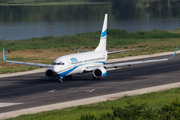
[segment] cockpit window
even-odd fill
[[[59,63],[55,63],[54,61],[53,65],[64,65],[66,63],[59,61]]]

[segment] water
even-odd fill
[[[173,30],[180,27],[180,17],[178,11],[180,11],[180,8],[177,7],[178,10],[174,10],[174,3],[171,3],[171,7],[166,5],[168,4],[158,3],[159,10],[155,10],[156,5],[154,4],[158,2],[148,3],[136,2],[134,3],[130,0],[130,2],[127,1],[122,4],[122,0],[118,0],[120,1],[110,4],[102,5],[93,5],[57,6],[23,6],[0,7],[0,39],[11,40],[15,40],[47,36],[54,36],[71,35],[79,33],[90,32],[94,32],[102,29],[102,26],[105,13],[108,13],[108,28],[112,28],[123,29],[128,31],[147,30],[145,31],[157,29],[162,30]],[[148,8],[146,4],[151,5]],[[163,9],[166,9],[166,11],[162,12]]]

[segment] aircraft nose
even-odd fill
[[[53,72],[58,73],[59,71],[59,67],[54,65],[52,68]]]

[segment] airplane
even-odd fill
[[[91,51],[79,49],[75,49],[81,51],[85,51],[84,52],[73,54],[66,55],[59,57],[56,59],[54,61],[52,65],[46,64],[33,63],[25,62],[14,61],[10,61],[6,59],[5,50],[3,47],[3,55],[4,61],[6,61],[8,63],[12,63],[28,65],[43,67],[48,68],[45,73],[46,76],[50,78],[56,78],[60,81],[63,82],[63,80],[70,79],[72,79],[72,75],[81,74],[85,73],[92,72],[93,78],[94,79],[98,79],[107,75],[107,68],[116,68],[120,66],[130,66],[136,64],[148,63],[155,62],[166,61],[171,59],[175,57],[178,46],[177,47],[172,57],[170,58],[158,59],[142,61],[128,62],[119,63],[109,64],[105,64],[107,60],[109,54],[134,50],[141,49],[141,48],[130,49],[124,50],[119,51],[109,52],[106,50],[107,32],[107,22],[108,14],[105,14],[102,30],[101,34],[100,39],[99,45],[97,46],[95,50]]]

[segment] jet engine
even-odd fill
[[[54,74],[51,68],[50,68],[46,70],[45,75],[48,77],[52,77],[50,78],[54,77]]]
[[[99,77],[103,77],[107,75],[107,70],[105,68],[101,67],[96,69],[93,71],[93,73],[94,77],[99,78]]]

